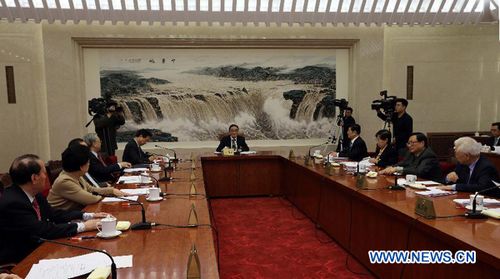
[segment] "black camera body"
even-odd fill
[[[396,100],[396,96],[388,96],[387,94],[387,90],[385,90],[380,92],[380,96],[383,96],[383,98],[378,100],[374,100],[371,105],[371,109],[374,110],[382,110],[385,115],[391,115],[393,114],[395,110]]]
[[[88,111],[89,115],[103,115],[107,113],[108,111],[108,107],[115,105],[115,112],[119,112],[123,111],[123,108],[119,107],[117,104],[117,102],[111,99],[98,98],[94,98],[88,101]]]
[[[346,99],[342,98],[343,99],[334,99],[333,102],[334,106],[340,107],[338,108],[342,111],[344,111],[348,106],[348,101]]]

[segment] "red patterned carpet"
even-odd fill
[[[213,212],[219,233],[219,251],[220,277],[224,279],[229,278],[350,278],[372,278],[364,268],[350,256],[348,262],[349,270],[346,266],[346,252],[321,231],[315,229],[314,224],[287,201],[279,198],[241,198],[237,199],[219,199],[211,200]]]

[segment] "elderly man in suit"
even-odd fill
[[[103,182],[114,181],[115,179],[113,175],[114,172],[117,172],[124,168],[128,168],[131,167],[131,164],[127,162],[121,162],[114,164],[107,165],[104,161],[100,153],[101,149],[101,141],[97,134],[93,133],[89,133],[82,138],[90,149],[90,164],[88,172],[97,182]]]
[[[428,145],[427,142],[427,137],[422,133],[417,132],[411,134],[407,143],[409,151],[406,155],[403,161],[395,165],[384,169],[379,172],[381,174],[393,174],[397,172],[404,174],[413,174],[418,176],[418,177],[435,181],[440,182],[442,181],[442,177],[438,159],[436,155]]]
[[[142,164],[148,164],[156,158],[156,156],[142,150],[141,146],[145,145],[146,143],[150,141],[153,135],[149,130],[141,129],[136,132],[135,137],[126,144],[123,154],[122,161],[127,162],[133,165]]]
[[[220,140],[220,143],[216,150],[217,152],[221,152],[224,147],[232,148],[236,151],[248,151],[249,149],[248,145],[246,144],[245,139],[244,137],[239,135],[239,129],[238,125],[232,123],[229,127],[229,135],[224,137]]]
[[[49,205],[47,201],[40,193],[44,189],[47,176],[44,164],[37,155],[28,154],[16,158],[10,168],[9,173],[14,184],[7,188],[0,200],[0,263],[8,263],[19,262],[36,248],[38,244],[35,238],[39,237],[49,239],[54,239],[73,236],[80,232],[95,230],[99,220],[93,218],[102,218],[108,215],[107,213],[86,213],[79,211],[56,210]]]
[[[368,156],[367,148],[366,144],[362,138],[360,137],[361,129],[360,125],[356,124],[353,124],[348,128],[347,133],[348,139],[350,140],[349,144],[346,149],[338,153],[334,152],[330,153],[331,156],[338,157],[336,156],[343,157],[347,157],[353,161],[360,161],[364,158]]]
[[[481,144],[469,137],[461,137],[454,142],[455,157],[459,163],[454,171],[450,173],[446,176],[446,182],[454,185],[442,186],[439,188],[446,190],[469,192],[476,192],[490,188],[495,186],[492,180],[499,181],[498,172],[493,164],[485,158],[480,156],[481,148]],[[496,196],[500,196],[500,191],[496,189],[486,192],[485,194]]]

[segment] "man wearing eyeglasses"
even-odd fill
[[[411,134],[407,143],[409,153],[408,151],[403,161],[391,167],[388,167],[378,173],[383,174],[392,174],[396,173],[417,175],[418,177],[438,182],[442,182],[442,176],[437,156],[427,144],[427,137],[422,133],[417,132]]]

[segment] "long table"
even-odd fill
[[[213,232],[210,227],[187,228],[170,228],[158,226],[150,230],[126,231],[117,238],[107,240],[101,239],[82,240],[76,243],[69,240],[60,240],[91,248],[104,249],[113,256],[128,255],[133,255],[133,268],[118,269],[118,278],[186,278],[188,258],[192,245],[195,244],[200,258],[201,274],[202,278],[219,278]],[[144,196],[139,196],[139,201],[143,202],[146,210],[146,217],[148,221],[164,224],[175,225],[187,225],[191,204],[195,205],[200,224],[211,224],[207,200],[202,197],[191,199],[187,196],[176,196],[172,195],[159,202],[147,202]],[[23,277],[28,273],[32,265],[43,259],[67,257],[84,254],[89,252],[48,243],[44,243],[14,268],[13,272]],[[120,220],[130,221],[132,224],[141,221],[141,211],[139,206],[123,206],[123,203],[101,203],[87,206],[84,211],[89,212],[105,212],[110,213]],[[179,164],[179,169],[173,173],[174,181],[160,184],[162,191],[171,194],[184,194],[189,193],[190,187],[191,162]],[[195,172],[196,177],[195,184],[199,194],[206,194],[199,162]],[[95,232],[88,232],[81,235],[95,235]],[[158,178],[162,173],[153,173]],[[131,185],[126,188],[136,187]]]
[[[393,182],[393,177],[381,176],[375,179],[365,178],[361,189],[354,175],[346,174],[337,167],[332,176],[326,175],[323,165],[304,166],[302,159],[292,160],[266,153],[261,154],[229,157],[217,156],[201,157],[206,190],[210,197],[234,197],[264,195],[283,195],[338,243],[375,275],[381,278],[416,278],[446,276],[443,278],[498,278],[500,270],[500,221],[491,219],[473,220],[460,217],[441,218],[428,220],[415,214],[416,195],[414,190],[394,191],[385,188]],[[477,254],[477,264],[369,264],[368,250],[475,250]],[[452,196],[433,198],[437,216],[443,217],[463,214],[465,209],[457,208],[452,199],[457,198],[467,198],[468,194],[460,193]]]

